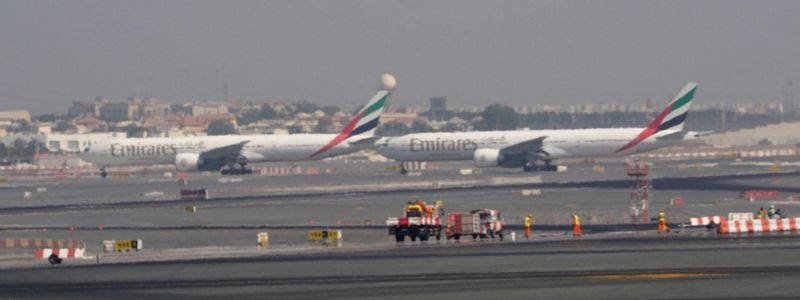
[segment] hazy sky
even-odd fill
[[[660,101],[675,94],[686,81],[699,81],[698,101],[711,103],[782,100],[788,79],[800,82],[800,1],[307,1],[24,1],[0,1],[0,109],[29,109],[35,112],[64,112],[73,100],[103,96],[122,99],[132,95],[153,95],[169,101],[216,99],[222,94],[222,80],[227,81],[230,96],[278,101],[302,99],[353,108],[367,100],[377,85],[377,77],[383,72],[395,73],[399,82],[393,105],[426,106],[430,96],[447,96],[449,106],[485,105],[490,103],[527,104],[549,104],[593,102],[634,103],[649,98]]]

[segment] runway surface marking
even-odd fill
[[[691,278],[716,277],[721,277],[731,275],[728,273],[652,273],[650,274],[617,274],[601,275],[587,276],[583,278],[588,279],[613,280],[628,280],[651,279],[668,279]]]

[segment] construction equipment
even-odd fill
[[[447,239],[451,239],[459,240],[462,235],[470,236],[474,239],[482,238],[481,239],[498,237],[502,241],[504,225],[500,214],[497,210],[489,209],[478,209],[473,210],[468,213],[462,212],[457,212],[448,214],[448,226],[452,228],[448,234]]]
[[[418,200],[414,202],[408,202],[405,208],[404,217],[393,217],[387,218],[386,224],[389,228],[389,235],[394,235],[397,242],[404,242],[407,235],[413,242],[418,238],[422,241],[426,241],[431,237],[435,237],[437,241],[441,239],[442,228],[441,221],[444,215],[443,201],[438,201],[433,205],[427,205],[423,200]]]

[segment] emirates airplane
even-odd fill
[[[684,131],[683,127],[698,84],[691,82],[686,84],[661,113],[645,128],[602,128],[584,129],[465,132],[441,133],[417,133],[382,139],[379,143],[378,152],[384,156],[399,161],[460,161],[473,160],[477,167],[502,167],[511,168],[522,167],[524,172],[541,171],[556,171],[558,167],[551,164],[553,159],[596,157],[625,155],[649,151],[699,137],[708,133]]]
[[[302,161],[317,160],[355,152],[374,147],[378,137],[373,136],[386,102],[396,84],[396,79],[390,74],[382,74],[381,79],[381,86],[377,92],[369,101],[349,122],[339,134],[249,135],[233,135],[175,138],[132,138],[104,141],[88,147],[80,154],[81,158],[102,167],[104,172],[107,166],[174,164],[178,171],[221,171],[223,175],[242,174],[251,174],[252,170],[245,166],[249,162]]]

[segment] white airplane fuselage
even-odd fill
[[[113,140],[98,143],[89,147],[80,154],[82,158],[100,166],[145,165],[158,164],[175,164],[176,155],[183,153],[199,153],[216,148],[247,141],[241,153],[248,163],[259,162],[284,161],[302,161],[323,159],[329,157],[356,152],[370,147],[373,145],[352,145],[345,140],[329,150],[312,157],[312,155],[318,151],[335,138],[337,134],[294,134],[290,135],[238,135],[168,138],[133,138]]]
[[[381,142],[378,149],[379,153],[389,158],[400,161],[456,161],[473,160],[476,149],[502,149],[529,140],[541,137],[546,137],[543,141],[543,150],[547,151],[551,159],[594,157],[625,155],[649,151],[671,145],[681,140],[690,139],[695,135],[688,134],[682,139],[658,140],[664,136],[678,132],[674,130],[667,130],[657,133],[642,141],[632,148],[617,152],[622,147],[638,136],[644,128],[605,128],[597,129],[543,130],[505,131],[462,132],[446,133],[419,133],[387,138]]]

